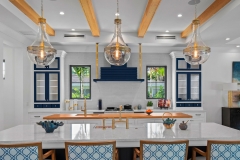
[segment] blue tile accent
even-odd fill
[[[91,146],[85,146],[69,145],[68,148],[68,154],[69,160],[108,160],[112,159],[113,155],[113,145],[109,145]]]
[[[211,147],[211,152],[210,159],[213,160],[239,160],[240,158],[240,145],[238,144],[212,144]]]
[[[10,148],[0,148],[0,159],[3,160],[39,160],[38,153],[38,147],[34,146],[32,147],[26,147]]]
[[[185,160],[186,144],[143,144],[143,160],[179,160]]]

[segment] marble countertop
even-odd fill
[[[120,124],[116,124],[116,129],[109,128],[105,130],[98,128],[93,124],[67,124],[55,130],[54,133],[45,133],[45,130],[41,126],[35,125],[22,125],[16,126],[12,128],[0,131],[0,143],[11,143],[34,142],[39,141],[43,142],[43,148],[64,148],[64,141],[92,141],[117,140],[117,147],[139,147],[139,140],[171,140],[188,139],[190,142],[190,146],[206,146],[207,140],[211,139],[228,140],[240,140],[240,131],[224,126],[214,123],[193,123],[189,124],[187,130],[180,130],[177,123],[174,125],[172,129],[165,129],[162,123],[146,123],[138,126],[130,125],[130,129],[125,129],[125,125],[118,123]]]

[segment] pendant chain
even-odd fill
[[[43,0],[41,0],[41,16],[43,19]]]
[[[119,15],[119,4],[118,0],[117,1],[117,12]]]

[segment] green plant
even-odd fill
[[[147,106],[153,106],[153,102],[152,101],[148,101],[147,104]]]
[[[165,94],[164,87],[161,85],[158,91],[154,96],[154,98],[165,98]]]
[[[77,92],[79,91],[74,89],[75,93],[75,98],[85,98],[88,97],[89,99],[90,95],[88,96],[89,95],[84,95],[83,90],[83,81],[84,77],[86,77],[90,75],[90,68],[88,67],[73,67],[72,69],[72,73],[77,75],[78,76],[81,83],[79,92]],[[76,96],[79,94],[79,96],[77,97]]]

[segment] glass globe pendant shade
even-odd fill
[[[112,65],[121,66],[125,64],[129,61],[131,54],[131,50],[125,43],[122,37],[121,30],[121,19],[117,19],[119,18],[115,19],[115,31],[112,40],[109,45],[105,47],[104,52],[105,59]]]
[[[56,48],[55,50],[51,44],[50,44],[47,33],[46,32],[46,19],[42,18],[39,18],[38,32],[36,40],[29,46],[27,47],[28,55],[29,59],[35,64],[45,66],[49,65],[55,60],[56,54]]]
[[[192,65],[197,65],[202,64],[207,61],[210,55],[211,50],[210,47],[206,46],[202,40],[200,35],[199,33],[199,29],[200,21],[196,19],[192,21],[192,24],[193,34],[191,39],[187,47],[183,51],[184,57],[186,62]]]

